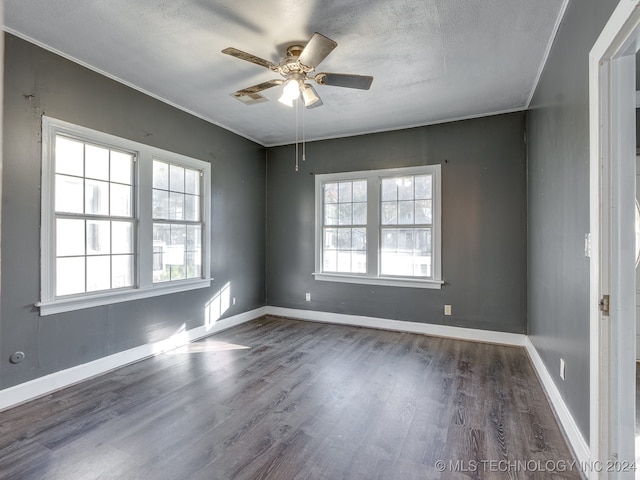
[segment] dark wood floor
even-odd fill
[[[577,471],[551,474],[539,465],[573,460],[524,349],[467,342],[440,338],[266,317],[234,328],[168,354],[157,356],[4,412],[0,414],[0,479],[146,479],[150,480],[311,479],[411,480],[484,478],[559,479],[581,478]]]

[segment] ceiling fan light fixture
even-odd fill
[[[306,108],[314,104],[320,100],[314,90],[311,86],[307,84],[303,84],[301,88],[302,88],[302,95],[304,102]]]
[[[291,107],[293,106],[293,101],[299,98],[300,94],[300,86],[297,80],[293,79],[289,79],[284,83],[283,92],[280,98],[279,97],[279,102]]]

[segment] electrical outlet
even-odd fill
[[[305,295],[305,299],[308,303],[309,302],[311,301],[311,295],[308,291]]]
[[[236,297],[233,297],[232,300],[232,305],[235,305],[236,303]]]
[[[563,358],[561,358],[560,361],[560,377],[564,382],[565,378],[565,362]]]
[[[444,305],[444,315],[450,316],[452,314],[451,311],[451,305]]]

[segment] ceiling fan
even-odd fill
[[[278,85],[283,85],[283,93],[279,100],[283,104],[293,107],[293,101],[302,96],[306,108],[314,108],[323,104],[315,89],[307,81],[315,80],[316,84],[368,90],[373,80],[373,76],[368,76],[323,72],[315,74],[315,68],[337,47],[337,43],[316,31],[305,46],[297,44],[289,46],[286,51],[287,55],[277,64],[232,47],[225,48],[222,53],[259,65],[279,74],[284,78],[271,80],[239,90],[232,94],[235,98],[248,105],[269,101],[260,92]]]

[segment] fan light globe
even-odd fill
[[[302,96],[306,107],[309,107],[314,104],[320,100],[314,91],[314,90],[310,85],[304,84],[302,87]]]
[[[290,79],[285,82],[282,95],[279,100],[282,103],[288,106],[293,107],[293,101],[299,98],[300,94],[300,88],[298,83],[295,79]]]

